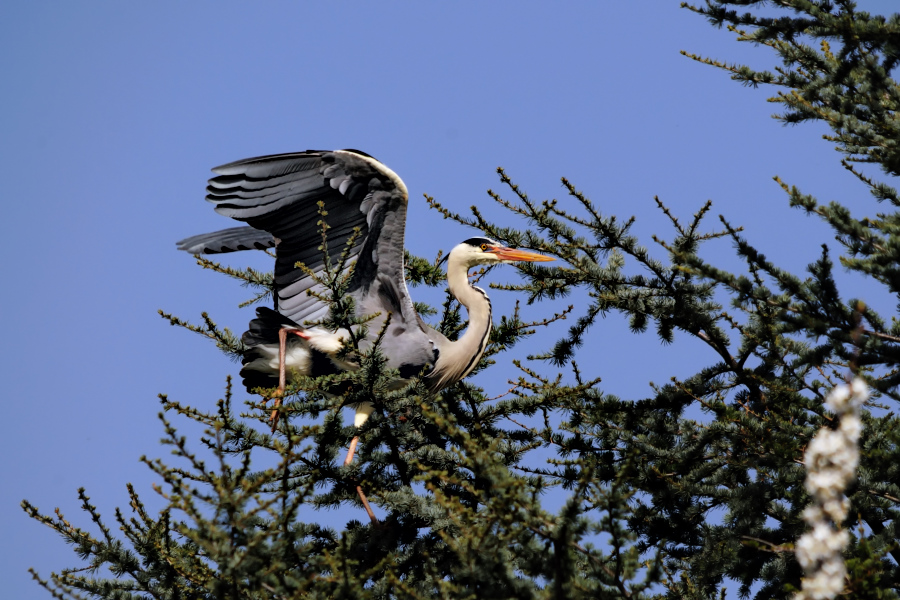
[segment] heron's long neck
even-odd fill
[[[458,375],[458,379],[464,377],[478,362],[485,349],[492,325],[491,316],[491,304],[485,293],[481,290],[470,285],[468,281],[467,268],[463,265],[448,265],[448,286],[450,291],[459,302],[467,308],[469,319],[467,329],[459,339],[451,344],[451,353],[462,369]]]

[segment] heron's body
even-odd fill
[[[307,375],[321,375],[354,368],[356,364],[338,355],[347,332],[333,332],[313,323],[326,318],[330,305],[322,299],[325,289],[314,280],[324,272],[319,201],[327,212],[328,246],[333,255],[339,255],[352,237],[348,260],[354,265],[348,294],[353,297],[357,316],[377,315],[366,324],[373,338],[391,316],[380,346],[389,367],[397,369],[403,380],[422,374],[432,392],[456,383],[474,369],[484,352],[491,327],[491,306],[485,292],[469,284],[466,273],[474,265],[525,260],[548,260],[540,255],[509,249],[485,237],[472,238],[454,248],[448,256],[448,285],[452,294],[467,308],[470,320],[466,332],[454,342],[426,324],[414,309],[404,278],[404,233],[408,193],[405,185],[395,173],[369,155],[355,150],[305,152],[261,157],[235,162],[213,169],[219,175],[209,181],[207,199],[216,205],[216,211],[251,225],[197,236],[179,242],[179,248],[192,253],[213,253],[276,247],[275,281],[276,295],[275,310],[261,308],[242,339],[246,347],[241,374],[248,389],[278,386],[280,367],[279,331],[285,329],[297,334],[288,336],[284,352],[285,369]],[[364,341],[361,350],[366,350],[370,341]]]
[[[350,243],[348,256],[354,270],[346,293],[352,297],[357,317],[375,316],[367,324],[370,337],[362,342],[360,350],[367,350],[390,317],[379,347],[391,368],[398,370],[402,382],[421,373],[430,390],[436,391],[455,383],[471,372],[483,355],[491,329],[491,305],[484,291],[468,283],[468,270],[475,265],[519,261],[553,260],[537,254],[507,248],[488,238],[474,237],[454,247],[448,255],[447,277],[449,290],[468,310],[470,322],[464,334],[454,342],[424,323],[413,307],[404,278],[404,235],[408,191],[395,173],[369,155],[355,150],[305,152],[261,157],[235,162],[213,169],[217,176],[209,181],[207,198],[219,213],[249,224],[181,240],[178,247],[195,255],[275,247],[275,309],[261,308],[241,339],[246,347],[241,374],[248,389],[279,387],[278,403],[290,371],[306,375],[324,375],[358,367],[342,349],[348,331],[332,331],[317,323],[327,317],[330,306],[321,283],[325,268],[320,221],[322,208],[327,212],[327,243],[332,255],[340,255]],[[374,408],[369,402],[356,405],[355,426],[362,426]],[[377,521],[360,486],[357,492],[372,521]],[[352,439],[345,464],[351,463],[359,436]],[[274,431],[278,413],[272,413]]]

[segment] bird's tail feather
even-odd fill
[[[275,246],[276,240],[270,233],[247,226],[241,226],[193,236],[177,242],[177,248],[192,254],[213,254],[255,249],[261,250]]]
[[[270,364],[277,355],[279,343],[279,331],[285,327],[297,329],[304,329],[293,321],[278,312],[267,307],[260,307],[256,309],[257,318],[250,321],[248,330],[242,335],[242,341],[246,348],[244,352],[242,362],[245,366],[240,373],[248,391],[258,387],[274,387],[278,385],[278,369],[259,369],[263,365]],[[290,336],[287,341],[289,349],[292,345],[300,343],[298,338]]]
[[[249,329],[242,335],[242,341],[249,349],[262,344],[278,344],[278,332],[285,327],[301,330],[305,329],[289,318],[268,307],[260,307],[256,309],[257,317],[249,322]],[[244,362],[247,363],[246,356]]]

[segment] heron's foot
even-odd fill
[[[274,433],[277,427],[279,414],[278,408],[280,407],[281,403],[281,394],[283,394],[283,390],[279,390],[279,396],[275,398],[275,403],[269,419],[271,423],[271,432]]]

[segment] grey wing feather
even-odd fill
[[[267,156],[232,163],[213,169],[217,176],[209,181],[207,198],[219,213],[247,223],[254,228],[267,232],[277,240],[275,278],[279,312],[298,323],[324,317],[329,307],[307,292],[321,291],[310,276],[295,265],[299,262],[319,274],[324,268],[317,202],[322,201],[327,214],[329,251],[332,256],[339,256],[357,227],[360,232],[349,252],[351,262],[357,262],[350,291],[371,312],[399,311],[401,319],[418,321],[403,278],[403,249],[407,196],[405,185],[392,171],[368,155],[353,151],[308,151],[297,153]],[[389,295],[397,299],[395,308],[379,305],[381,288],[391,288]]]
[[[276,244],[276,240],[270,233],[247,226],[241,226],[204,234],[197,235],[177,241],[177,249],[194,254],[212,254],[245,250],[273,248]]]

